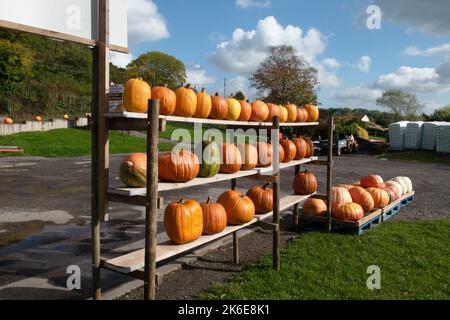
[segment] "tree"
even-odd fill
[[[243,101],[247,100],[247,99],[243,92],[241,91],[236,92],[233,96],[232,94],[231,97],[237,100]]]
[[[127,66],[127,74],[128,78],[141,78],[148,82],[154,86],[162,86],[166,84],[173,89],[179,84],[186,81],[186,69],[184,63],[174,57],[161,52],[150,52],[143,54],[133,61]]]
[[[449,106],[441,108],[437,110],[435,110],[433,114],[429,116],[425,115],[423,117],[429,121],[445,121],[450,122],[450,104]]]
[[[400,90],[389,90],[384,92],[381,98],[377,99],[377,104],[388,109],[392,112],[397,116],[402,117],[411,117],[416,116],[423,107],[419,102],[416,95],[411,93],[404,92]]]
[[[308,104],[317,100],[316,92],[318,83],[317,70],[309,65],[302,57],[298,56],[293,47],[288,46],[269,47],[270,56],[264,61],[263,61],[258,69],[250,78],[252,86],[256,88],[261,96],[268,96],[264,100],[280,104],[293,103],[300,105]]]
[[[126,69],[120,68],[111,63],[110,64],[110,81],[114,83],[115,84],[125,84],[127,80],[127,76]]]

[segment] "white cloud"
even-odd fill
[[[271,5],[271,1],[269,0],[236,0],[236,5],[237,7],[245,9],[253,7],[266,8],[270,7]]]
[[[151,0],[132,0],[128,2],[128,24],[129,40],[131,44],[156,41],[164,39],[170,36],[165,19],[159,12],[156,4]]]
[[[196,86],[200,89],[204,87],[206,87],[214,83],[215,79],[207,74],[207,72],[202,66],[198,65],[195,65],[191,67],[188,67],[186,71],[187,75],[187,82],[191,84],[194,88]]]
[[[234,94],[239,91],[243,92],[246,97],[251,100],[255,100],[257,95],[257,91],[255,88],[251,87],[250,82],[247,77],[240,76],[238,76],[227,80],[226,85],[227,83],[227,95]]]
[[[368,73],[370,70],[372,60],[371,57],[367,56],[361,56],[359,60],[357,66],[360,71],[366,73]]]
[[[132,54],[131,53],[127,54],[120,53],[116,52],[110,51],[110,62],[116,66],[117,66],[121,68],[126,68],[126,67],[134,58]]]
[[[448,55],[450,54],[450,44],[446,44],[436,47],[429,48],[424,50],[421,50],[416,47],[410,47],[405,50],[405,54],[412,56],[421,56],[428,57],[441,54]]]
[[[332,94],[332,98],[336,100],[338,104],[346,106],[363,107],[375,107],[377,99],[382,96],[382,90],[365,86],[358,86],[354,87],[349,87],[336,92]]]
[[[327,58],[323,60],[322,59],[322,64],[327,68],[334,70],[338,70],[341,66],[341,65],[336,59],[332,58]]]
[[[380,76],[376,82],[377,87],[385,89],[400,89],[415,92],[422,92],[439,91],[445,88],[444,80],[435,68],[419,68],[406,66],[402,66],[397,71]],[[443,71],[447,71],[444,65]]]

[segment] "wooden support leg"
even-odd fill
[[[293,209],[293,230],[296,231],[298,230],[299,222],[299,204],[296,204]],[[295,177],[301,170],[301,166],[299,165],[297,166],[295,166]]]
[[[273,122],[273,126],[271,134],[273,143],[273,172],[277,182],[273,183],[273,223],[279,227],[273,231],[273,266],[274,270],[279,271],[281,263],[280,262],[280,230],[279,226],[280,222],[280,186],[279,182],[280,172],[279,143],[278,144],[280,128],[279,123],[279,118],[275,115]]]
[[[333,154],[333,150],[332,145],[333,147],[334,131],[334,118],[330,117],[329,121],[328,136],[328,152],[327,159],[328,157],[327,170],[327,219],[326,232],[330,233],[332,230],[332,221],[331,206],[332,200],[331,196],[332,182],[332,172]]]
[[[239,239],[238,232],[234,232],[236,233],[233,233],[233,245],[234,263],[237,265],[241,264],[240,263],[240,258],[239,243]]]

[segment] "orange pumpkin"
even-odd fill
[[[385,188],[390,190],[393,194],[393,201],[399,199],[402,195],[403,191],[402,186],[398,183],[393,181],[389,181],[385,183]]]
[[[272,145],[264,142],[259,142],[257,143],[258,155],[258,162],[257,167],[267,167],[271,166],[272,163],[273,153]]]
[[[275,116],[279,117],[280,115],[280,109],[279,105],[274,104],[270,103],[267,104],[269,111],[269,115],[266,121],[268,121],[272,122]]]
[[[196,111],[195,109],[194,117],[198,118],[207,119],[209,116],[211,112],[212,106],[212,101],[210,95],[206,92],[204,88],[199,92],[197,94],[197,102]]]
[[[135,153],[125,158],[121,163],[119,169],[119,177],[123,183],[127,186],[131,188],[141,188],[146,187],[147,179],[147,155],[144,153]]]
[[[242,144],[240,145],[239,146],[239,150],[241,154],[241,157],[243,161],[241,168],[241,170],[251,170],[255,169],[258,163],[258,151],[256,147],[254,145],[250,144]]]
[[[305,158],[307,154],[308,150],[308,146],[306,142],[303,138],[293,138],[292,141],[295,144],[296,148],[296,153],[295,160],[301,160]]]
[[[141,79],[131,79],[127,81],[124,90],[123,97],[124,103],[124,107],[128,112],[145,113],[148,111],[148,101],[152,96],[151,92],[151,88],[149,84]]]
[[[5,117],[3,121],[5,125],[6,124],[10,125],[14,123],[13,119],[9,117],[6,117],[6,119]]]
[[[238,120],[241,121],[249,121],[251,117],[252,111],[252,107],[249,101],[240,101],[241,109],[241,113]]]
[[[176,106],[176,95],[174,91],[169,88],[168,88],[166,84],[164,87],[154,87],[152,90],[152,99],[161,101],[160,102],[160,114],[162,115],[166,115],[168,116],[173,114],[175,110]]]
[[[279,144],[279,161],[280,163],[284,162],[285,156],[284,148],[283,148],[281,144]]]
[[[70,116],[66,114],[66,115],[63,116],[63,119],[68,121],[69,119],[70,121]],[[146,112],[148,111],[144,111],[144,113]],[[132,112],[131,110],[130,112]]]
[[[356,186],[353,185],[345,184],[341,184],[337,186],[340,187],[344,188],[349,191]]]
[[[314,193],[317,191],[318,185],[315,175],[307,171],[305,171],[297,174],[294,180],[293,185],[293,189],[296,195],[309,195]]]
[[[362,207],[358,204],[356,203],[347,203],[343,204],[340,204],[334,214],[333,213],[334,218],[341,220],[353,221],[357,221],[362,219],[364,216],[364,211]]]
[[[297,154],[297,147],[295,143],[290,140],[286,138],[281,141],[281,145],[284,151],[284,158],[283,162],[288,163],[294,160]]]
[[[252,113],[251,118],[250,120],[254,122],[262,122],[266,121],[269,116],[269,109],[267,105],[264,102],[260,101],[256,101],[252,103]]]
[[[221,97],[220,97],[218,93],[217,92],[213,98],[212,96],[212,105],[211,112],[209,116],[209,118],[219,120],[225,120],[228,115],[228,105],[225,99]]]
[[[297,112],[298,110],[297,122],[301,123],[306,122],[307,122],[308,118],[308,112],[303,108],[298,108]]]
[[[225,208],[227,215],[227,219],[228,225],[241,225],[252,221],[255,215],[255,207],[253,201],[248,197],[241,194],[239,191],[229,190],[223,194],[219,197],[218,202]]]
[[[384,182],[382,178],[380,176],[376,175],[371,175],[363,177],[360,179],[360,183],[363,188],[375,188],[382,187],[382,186]]]
[[[35,116],[34,119],[36,122],[41,122],[42,120],[43,119],[39,116]]]
[[[273,189],[268,188],[269,184],[262,186],[254,186],[247,192],[247,196],[252,200],[255,206],[256,213],[263,214],[273,211]]]
[[[306,143],[307,147],[305,155],[305,158],[310,158],[314,156],[315,148],[314,150],[314,145],[311,139],[307,138],[303,138],[303,139]]]
[[[233,174],[241,170],[242,164],[242,159],[241,154],[238,148],[233,144],[223,144],[221,149],[221,155],[222,163],[220,169],[221,173],[229,174]]]
[[[297,121],[298,113],[297,106],[294,104],[287,103],[286,107],[288,111],[288,117],[287,122],[295,122]]]
[[[221,232],[226,229],[227,223],[227,215],[225,209],[221,204],[217,203],[213,203],[211,197],[209,197],[206,203],[202,203],[201,205],[203,216],[203,235],[211,235],[216,234]]]
[[[387,206],[390,202],[390,198],[389,194],[386,190],[379,188],[366,188],[367,192],[372,196],[374,203],[374,208],[383,208]]]
[[[320,199],[310,198],[304,202],[303,207],[303,213],[307,215],[318,216],[323,216],[327,215],[327,206],[324,200]]]
[[[352,203],[353,201],[351,196],[349,192],[345,188],[339,187],[333,187],[331,190],[331,195],[332,205],[331,210],[334,215],[337,211],[339,205],[347,203]]]
[[[200,238],[203,231],[203,217],[202,208],[199,203],[193,200],[186,200],[182,199],[169,205],[166,209],[164,215],[164,224],[166,232],[171,240],[175,243],[180,245],[192,242]]]
[[[364,189],[360,187],[354,187],[349,190],[349,191],[352,198],[353,202],[359,204],[363,209],[364,213],[366,213],[371,212],[374,208],[375,204],[371,194]]]
[[[166,153],[159,156],[158,160],[159,180],[166,182],[187,182],[192,180],[198,176],[200,168],[199,161],[198,157],[192,152],[183,150],[181,150],[168,153]]]
[[[308,114],[308,122],[317,122],[319,119],[320,114],[319,109],[317,106],[310,104],[306,105],[304,107]]]
[[[185,117],[191,117],[195,114],[197,105],[197,96],[195,92],[191,89],[189,84],[185,87],[181,87],[175,90],[176,96],[176,107],[174,112],[176,116]]]
[[[288,109],[286,107],[282,106],[280,106],[279,112],[280,122],[283,123],[287,122],[288,118]]]

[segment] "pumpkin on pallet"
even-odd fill
[[[267,104],[262,101],[256,101],[252,103],[252,112],[250,120],[254,122],[262,122],[266,121],[269,116],[269,109],[267,105]]]
[[[192,242],[199,239],[202,235],[203,229],[203,215],[202,208],[199,203],[193,200],[187,200],[183,199],[169,205],[166,209],[164,215],[164,224],[166,232],[171,240],[175,243],[180,245]]]
[[[197,94],[197,100],[196,109],[194,115],[194,117],[204,119],[208,119],[209,116],[211,112],[212,106],[212,101],[210,95],[206,92],[204,88],[199,92]]]
[[[242,159],[241,154],[239,150],[236,145],[232,144],[223,144],[221,150],[221,157],[222,163],[220,168],[220,172],[226,174],[232,174],[236,173],[241,170],[242,164]]]
[[[124,184],[128,187],[133,188],[141,188],[146,187],[147,181],[147,155],[144,153],[136,153],[126,157],[121,163],[119,171],[119,177]]]
[[[288,163],[294,160],[297,154],[297,147],[295,143],[290,140],[286,138],[281,141],[281,147],[283,148],[284,152],[284,158],[283,162]]]
[[[220,149],[217,143],[216,143],[211,140],[205,141],[198,145],[198,147],[201,147],[202,158],[202,162],[200,166],[200,170],[198,176],[198,177],[205,178],[213,177],[219,173],[221,164]]]
[[[203,216],[203,235],[213,235],[221,232],[226,229],[227,223],[227,215],[224,207],[219,203],[214,203],[210,196],[206,202],[201,204]]]
[[[358,187],[354,187],[349,190],[349,191],[352,198],[353,202],[359,204],[362,208],[365,214],[366,213],[370,212],[374,209],[375,205],[374,201],[370,193],[365,190],[364,188]]]
[[[225,120],[228,115],[228,105],[224,98],[222,98],[217,92],[213,98],[212,96],[212,106],[211,111],[209,117],[210,119],[219,120]]]
[[[151,86],[140,78],[138,79],[132,79],[128,80],[125,86],[123,95],[124,105],[125,110],[129,112],[142,113],[146,113],[148,110],[148,101],[152,96]]]
[[[295,144],[296,148],[296,153],[295,160],[302,160],[306,157],[309,150],[308,147],[307,143],[303,138],[297,137],[299,138],[293,138],[292,141]]]
[[[385,189],[386,189],[390,192],[393,197],[392,201],[393,200],[396,200],[400,198],[401,197],[403,193],[403,189],[401,185],[397,182],[393,181],[389,181],[385,183]]]
[[[241,114],[241,105],[238,100],[237,100],[233,98],[226,99],[226,100],[228,107],[228,111],[227,120],[235,121],[238,120]]]
[[[362,207],[358,204],[356,203],[346,203],[344,204],[340,204],[337,208],[333,214],[334,218],[341,220],[353,221],[357,221],[362,219],[364,216],[364,211]]]
[[[176,106],[176,95],[174,91],[169,88],[167,84],[163,87],[154,87],[152,90],[152,99],[159,100],[160,102],[160,114],[163,115],[169,116],[173,114],[175,110]]]
[[[363,188],[377,188],[384,187],[384,182],[382,177],[378,175],[370,175],[363,177],[360,179],[360,183]]]
[[[304,202],[303,207],[303,213],[306,215],[317,216],[319,217],[328,215],[327,214],[327,205],[324,200],[320,199],[310,198]]]
[[[195,114],[197,106],[197,96],[195,92],[190,87],[190,83],[184,87],[180,87],[175,91],[176,95],[176,107],[174,112],[176,116],[190,118]]]
[[[256,145],[258,152],[258,162],[257,167],[262,168],[268,167],[272,165],[273,153],[272,145],[268,143],[262,142],[258,142]]]
[[[243,195],[239,192],[234,190],[229,190],[222,194],[219,198],[217,202],[221,204],[225,208],[227,215],[227,219],[228,225],[241,225],[249,222],[253,220],[255,215],[255,206],[252,200],[248,197]]]
[[[314,174],[309,172],[306,169],[306,171],[298,173],[295,178],[293,182],[293,189],[296,195],[309,195],[314,193],[317,191],[318,185],[317,180]]]
[[[198,176],[200,168],[199,161],[198,157],[192,152],[181,149],[181,150],[163,154],[159,156],[158,161],[158,167],[159,179],[164,182],[188,182],[192,180]]]
[[[242,162],[241,170],[252,170],[256,168],[258,163],[258,152],[257,147],[251,144],[240,144],[238,148],[241,154]]]
[[[386,207],[391,201],[390,202],[390,197],[389,193],[385,190],[381,188],[366,188],[367,192],[372,196],[374,203],[374,208],[379,209]]]
[[[270,188],[268,188],[270,184],[266,184],[263,186],[255,186],[250,189],[246,194],[253,202],[255,206],[256,213],[260,214],[264,214],[273,211],[273,190]]]
[[[250,120],[252,113],[252,107],[248,100],[246,101],[240,101],[241,108],[241,112],[239,117],[238,120],[247,122]]]
[[[401,185],[402,189],[403,190],[402,195],[405,195],[409,193],[413,190],[412,182],[410,178],[406,177],[397,177],[391,180]]]
[[[347,189],[340,187],[332,187],[331,192],[331,201],[332,205],[331,206],[331,210],[333,214],[337,213],[337,212],[339,205],[353,202],[351,195]]]

